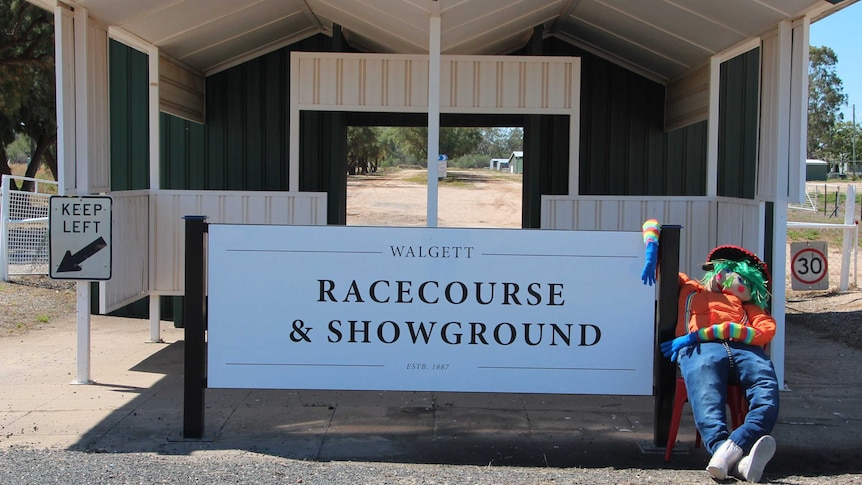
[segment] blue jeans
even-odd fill
[[[776,423],[779,409],[779,387],[773,365],[762,348],[735,342],[706,342],[691,346],[680,352],[678,362],[687,387],[689,400],[697,428],[701,435],[706,449],[712,454],[728,438],[741,447],[746,455],[757,439],[771,432]],[[749,407],[744,424],[730,433],[727,426],[726,391],[728,383],[738,383],[744,388]]]

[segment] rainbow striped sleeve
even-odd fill
[[[642,227],[644,244],[648,244],[652,242],[658,243],[661,230],[661,226],[657,219],[650,219],[645,221]]]
[[[711,326],[702,328],[698,330],[698,341],[703,342],[728,340],[741,342],[747,344],[751,344],[756,336],[756,330],[751,327],[732,322],[725,322],[720,324],[716,324]]]

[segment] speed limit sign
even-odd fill
[[[828,289],[828,270],[827,243],[819,240],[818,242],[791,242],[791,256],[792,290],[819,290]]]

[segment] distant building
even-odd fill
[[[501,164],[507,163],[509,159],[505,158],[492,158],[490,161],[489,165],[489,169],[494,170],[501,170]]]
[[[510,173],[523,174],[523,151],[513,151],[508,160],[508,166]]]
[[[823,181],[827,180],[828,174],[828,163],[822,160],[808,159],[806,161],[806,174],[805,181]]]

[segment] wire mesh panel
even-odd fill
[[[49,268],[49,242],[48,231],[49,197],[56,193],[57,183],[21,177],[12,177],[4,176],[2,196],[3,261],[6,276],[19,275],[48,274]],[[33,191],[11,190],[10,180],[17,180],[18,186],[24,181],[32,181]]]

